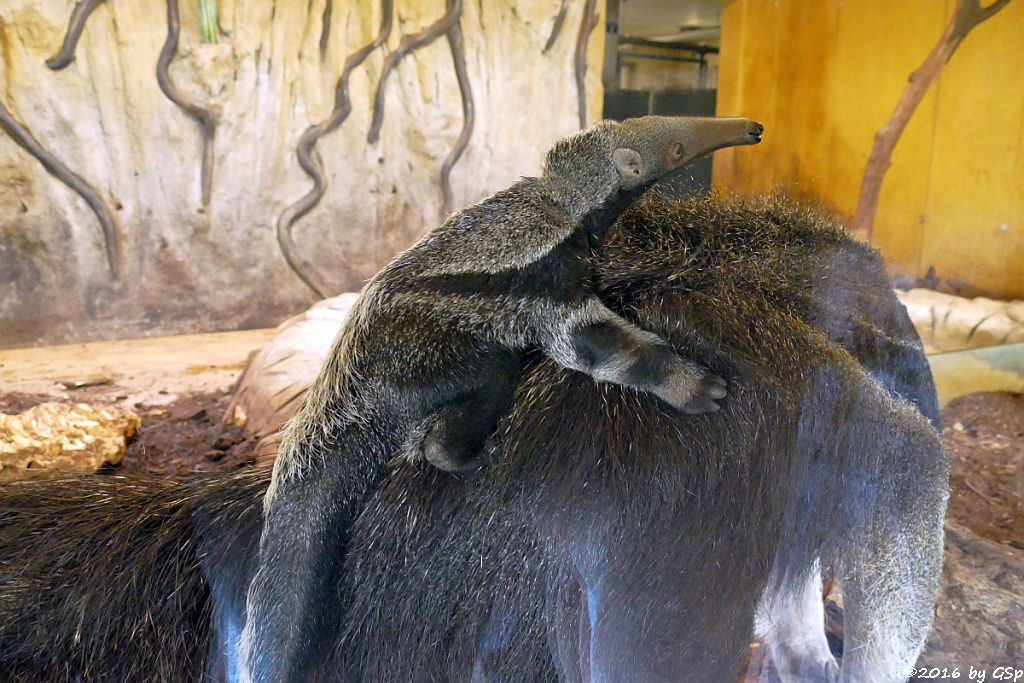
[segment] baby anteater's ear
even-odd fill
[[[632,148],[622,147],[614,150],[612,154],[612,158],[620,177],[620,186],[624,189],[634,189],[642,182],[646,174],[646,168],[641,154]]]

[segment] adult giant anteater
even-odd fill
[[[719,411],[694,418],[648,395],[559,367],[539,353],[526,355],[510,409],[488,446],[486,468],[456,477],[419,462],[397,461],[351,527],[338,583],[325,603],[309,677],[315,680],[565,680],[569,681],[730,680],[737,672],[752,631],[762,633],[784,680],[894,681],[904,679],[928,635],[940,567],[948,466],[940,441],[936,396],[921,345],[902,307],[887,287],[878,257],[826,220],[776,199],[750,206],[711,198],[676,202],[656,195],[631,208],[594,259],[603,303],[631,322],[669,340],[680,352],[729,380],[730,392]],[[233,680],[268,471],[251,470],[179,483],[113,476],[8,485],[0,493],[0,678],[15,680],[198,680]],[[840,673],[828,651],[822,628],[819,567],[831,567],[845,592],[845,653]]]

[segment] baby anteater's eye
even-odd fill
[[[683,145],[678,142],[671,144],[668,153],[668,160],[671,162],[677,162],[682,159],[684,151]]]

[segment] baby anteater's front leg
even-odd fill
[[[590,374],[595,380],[610,382],[650,392],[682,411],[693,414],[718,410],[719,406],[715,401],[726,396],[726,381],[699,365],[680,356],[666,340],[653,333],[645,331],[623,319],[595,299],[589,299],[575,315],[568,316],[547,352],[558,363]]]
[[[509,408],[514,388],[514,382],[518,375],[518,366],[514,371],[492,364],[493,372],[484,375],[480,383],[441,407],[425,419],[416,431],[424,434],[420,448],[426,460],[442,471],[459,472],[475,469],[481,464],[479,456],[485,445],[487,439],[495,429],[501,417]]]

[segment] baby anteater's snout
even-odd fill
[[[748,127],[748,135],[752,144],[756,144],[761,141],[761,137],[764,131],[764,126],[757,122],[751,121]]]
[[[719,118],[715,117],[697,118],[679,117],[678,122],[679,138],[687,152],[684,162],[688,162],[727,147],[759,144],[765,128],[761,123],[745,118]]]

